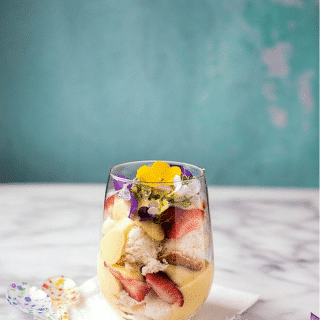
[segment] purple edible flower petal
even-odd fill
[[[130,191],[131,209],[130,207],[129,219],[131,215],[135,210],[136,210],[138,206],[138,202],[137,201],[134,197]],[[120,190],[125,186],[126,182],[116,180],[115,178],[113,181],[116,192]],[[129,179],[123,175],[118,175],[118,177],[126,179]],[[132,184],[131,184],[127,186],[128,191],[129,190],[132,188]]]
[[[182,174],[183,174],[188,177],[193,177],[193,176],[190,171],[186,169],[181,165],[170,165],[171,167],[174,166],[178,166],[181,170]]]
[[[130,210],[129,217],[130,218],[133,212],[137,209],[138,205],[138,203],[134,196],[133,196],[131,192],[130,191],[131,201],[131,206]]]
[[[311,312],[311,316],[310,320],[319,320],[319,317],[318,317],[312,313]]]
[[[126,182],[116,180],[115,178],[113,181],[115,189],[115,190],[119,191],[117,190],[121,190],[126,183]],[[119,175],[118,177],[126,179],[129,179],[123,175]],[[127,187],[130,188],[131,188],[132,185],[131,185],[129,186]]]
[[[184,175],[188,177],[193,177],[193,176],[190,171],[182,167],[181,170]]]

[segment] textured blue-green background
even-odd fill
[[[208,184],[224,185],[317,187],[319,183],[319,114],[318,1],[298,0],[127,0],[33,0],[1,0],[0,5],[1,25],[0,46],[0,182],[107,182],[109,167],[121,162],[151,159],[184,161],[206,168]]]

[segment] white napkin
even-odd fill
[[[254,304],[259,298],[259,295],[245,292],[228,288],[215,284],[213,285],[207,300],[197,314],[194,320],[218,320],[233,319],[237,314],[241,314]],[[81,297],[80,304],[70,310],[69,313],[71,320],[119,320],[119,317],[108,304],[100,292],[97,276],[84,283],[80,288]]]

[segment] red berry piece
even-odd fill
[[[142,275],[141,275],[137,278],[129,272],[127,272],[125,268],[119,268],[122,269],[122,273],[115,269],[115,267],[108,267],[105,262],[104,264],[110,271],[114,276],[116,278],[120,281],[122,285],[129,295],[131,297],[137,301],[140,302],[144,300],[146,295],[150,292],[151,288],[145,281]]]
[[[160,298],[168,303],[172,304],[176,304],[180,307],[182,307],[184,303],[184,299],[182,294],[175,283],[168,277],[166,273],[162,272],[157,272],[159,273],[150,273],[146,274],[146,280],[147,282],[157,294]]]
[[[203,224],[204,215],[204,211],[200,209],[184,209],[171,207],[162,215],[163,227],[166,231],[167,238],[172,239],[180,239],[186,235],[190,232],[201,228]]]
[[[106,199],[105,202],[104,206],[105,210],[107,210],[112,206],[114,205],[115,194],[111,196]]]
[[[120,281],[125,289],[132,298],[139,302],[143,301],[144,300],[146,295],[150,292],[151,288],[146,282],[133,279],[122,279]]]

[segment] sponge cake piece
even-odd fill
[[[166,261],[170,264],[175,265],[179,265],[187,268],[191,270],[198,271],[202,269],[205,263],[205,242],[204,231],[202,227],[201,229],[197,229],[189,233],[182,238],[178,239],[168,239],[163,242],[163,246],[162,250],[160,254],[160,259],[164,259]]]

